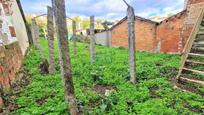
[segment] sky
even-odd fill
[[[65,0],[66,4],[66,12],[67,16],[71,17],[75,16],[88,17],[92,15],[96,16],[98,18],[106,20],[118,20],[122,18],[126,15],[126,11],[127,7],[122,0]],[[142,16],[140,17],[148,18],[156,16],[166,16],[170,14],[175,14],[183,10],[184,6],[184,0],[126,0],[130,5],[134,7],[136,16]],[[30,14],[45,14],[47,10],[46,11],[46,6],[51,4],[51,0],[21,0],[22,5],[25,13]]]

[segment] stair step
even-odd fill
[[[188,55],[193,56],[200,56],[204,57],[204,54],[200,54],[192,53],[188,53]]]
[[[204,30],[204,27],[202,26],[201,25],[200,30]]]
[[[184,92],[191,92],[187,90],[179,87],[179,86],[176,85],[172,88],[180,90]]]
[[[194,42],[194,44],[204,44],[204,41],[200,41],[198,42]]]
[[[204,81],[201,81],[187,78],[181,77],[178,79],[182,80],[194,83],[199,84],[204,86]]]
[[[193,47],[204,47],[204,44],[193,44]]]
[[[196,34],[200,35],[204,35],[204,32],[202,31],[200,31]]]
[[[200,47],[204,47],[204,41],[198,41],[200,42],[195,42],[194,41],[193,46]]]
[[[203,48],[201,47],[192,47],[192,51],[194,52],[198,52],[196,53],[200,52],[204,53],[204,46]]]
[[[204,75],[204,72],[202,71],[196,70],[185,68],[182,69],[188,71],[199,74]]]
[[[186,60],[186,62],[191,63],[204,65],[204,62],[194,61],[190,60]]]
[[[204,35],[204,31],[200,31],[196,34],[200,35]]]
[[[204,36],[202,37],[197,36],[195,40],[195,42],[197,42],[204,41]]]

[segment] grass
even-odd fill
[[[126,49],[107,48],[102,46],[97,46],[96,50],[97,52],[96,63],[92,65],[90,64],[89,53],[89,48],[88,44],[78,43],[77,52],[78,52],[76,58],[73,54],[73,46],[71,42],[70,46],[71,54],[71,59],[73,74],[75,90],[78,106],[82,114],[98,115],[96,114],[105,115],[133,115],[137,114],[144,115],[169,115],[204,114],[204,99],[198,95],[173,89],[173,85],[170,79],[176,76],[178,70],[180,58],[178,55],[172,55],[141,52],[137,52],[137,79],[139,83],[136,85],[132,85],[129,81],[128,56]],[[55,42],[55,48],[56,74],[52,75],[41,75],[38,67],[42,59],[38,51],[33,47],[30,49],[24,61],[24,66],[30,77],[31,82],[29,85],[22,88],[19,95],[15,101],[19,108],[11,113],[9,114],[22,115],[31,115],[29,114],[37,115],[41,114],[52,115],[67,115],[67,105],[64,99],[64,92],[60,72],[60,68],[58,58],[58,53],[57,42]],[[99,86],[106,86],[111,87],[114,89],[108,96],[98,93],[96,89],[97,84]],[[48,57],[47,42],[42,39],[42,45],[44,49],[44,57]]]

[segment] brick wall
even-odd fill
[[[165,53],[180,53],[182,52],[187,40],[188,39],[193,27],[195,24],[200,12],[204,5],[204,0],[189,0],[187,1],[186,2],[186,6],[187,5],[185,10],[163,21],[159,24],[157,26],[154,22],[153,24],[152,22],[142,18],[136,18],[136,25],[135,23],[136,31],[136,46],[137,50],[144,51],[155,51]],[[112,28],[112,46],[119,47],[119,46],[126,47],[128,46],[128,31],[127,20],[125,17],[124,19],[120,21],[117,25]]]
[[[204,0],[188,0],[187,5],[200,3],[203,2],[204,2]]]
[[[204,5],[204,0],[189,0],[188,3],[187,10],[187,14],[183,22],[183,27],[181,33],[181,37],[183,41],[182,42],[183,47],[186,43],[187,39],[188,39],[190,34],[192,31],[193,27],[195,24],[200,12]]]
[[[5,93],[9,93],[10,91],[10,87],[12,83],[15,79],[15,76],[16,74],[19,70],[21,66],[22,60],[23,58],[21,50],[19,46],[18,42],[14,42],[14,43],[8,45],[2,46],[0,46],[0,84],[2,89],[3,87],[3,92]],[[1,102],[0,104],[1,106]]]
[[[137,18],[136,19],[135,27],[136,31],[136,49],[142,51],[155,51],[156,37],[156,23],[154,22],[149,21]],[[113,30],[111,31],[112,37],[112,46],[115,47],[121,46],[124,47],[128,47],[128,31],[127,20],[125,17],[118,25],[111,29]]]
[[[180,13],[165,20],[160,23],[157,28],[157,42],[158,52],[167,53],[177,53],[182,51],[183,46],[181,46],[181,31],[183,27],[183,22],[186,15],[186,12],[184,11]]]
[[[18,42],[17,41],[15,27],[13,26],[13,22],[12,18],[13,10],[11,10],[11,7],[13,2],[8,2],[5,0],[0,0],[0,17],[1,15],[0,22],[0,110],[4,102],[3,101],[1,95],[3,93],[10,93],[10,90],[12,82],[15,80],[15,76],[16,74],[19,70],[21,66],[22,60],[23,58],[22,51]]]

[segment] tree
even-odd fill
[[[123,0],[126,4],[128,6],[127,11],[128,28],[128,39],[129,55],[129,64],[130,68],[129,66],[130,70],[130,80],[132,83],[136,83],[136,64],[135,59],[136,61],[135,52],[135,17],[134,8],[129,5],[125,0]]]
[[[58,43],[60,54],[60,60],[61,72],[63,80],[65,93],[65,98],[69,105],[70,114],[72,115],[76,115],[78,114],[78,110],[75,96],[73,80],[72,75],[71,65],[70,54],[69,47],[68,49],[69,44],[67,39],[68,37],[68,31],[66,26],[64,25],[68,25],[66,23],[65,3],[65,0],[52,0],[53,7],[54,9],[54,13],[56,24],[56,30],[58,39]]]
[[[49,73],[53,74],[55,71],[54,55],[54,21],[53,23],[54,15],[53,17],[54,13],[52,7],[49,7],[48,5],[47,10],[48,8],[47,19],[47,23],[48,37],[48,42],[49,56]]]

